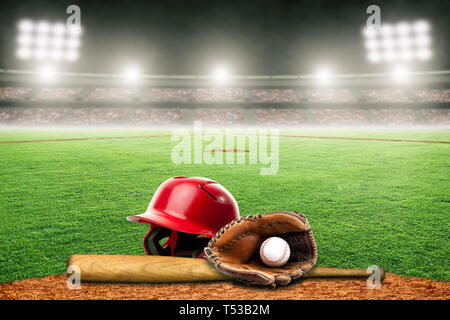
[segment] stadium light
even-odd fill
[[[32,32],[34,27],[33,23],[29,20],[21,20],[18,25],[19,31],[22,33],[30,33]]]
[[[78,59],[78,52],[75,50],[68,50],[65,55],[65,59],[70,62],[75,61]]]
[[[31,45],[33,41],[32,36],[27,33],[23,33],[25,34],[21,34],[17,39],[17,41],[21,46],[22,47],[30,46]]]
[[[393,70],[392,74],[393,78],[398,81],[405,82],[408,78],[409,73],[407,68],[403,66],[398,66]]]
[[[134,66],[128,66],[124,68],[123,75],[127,81],[135,81],[139,78],[141,73],[137,67],[133,65]]]
[[[376,63],[380,61],[381,60],[381,56],[378,52],[374,51],[368,53],[368,57],[367,57],[370,62]]]
[[[50,29],[50,25],[49,23],[45,21],[40,21],[36,26],[36,32],[41,35],[45,35],[45,34],[49,33]]]
[[[366,42],[366,46],[368,50],[375,50],[379,48],[380,44],[376,39],[370,39]]]
[[[429,60],[431,58],[432,54],[431,50],[427,48],[423,48],[418,51],[417,56],[419,60]]]
[[[26,60],[32,59],[42,61],[63,61],[71,62],[76,61],[79,57],[79,49],[81,45],[81,37],[82,31],[81,27],[68,27],[63,23],[52,23],[45,21],[41,21],[36,23],[30,20],[21,20],[18,24],[17,49],[16,54],[19,59]]]
[[[52,29],[52,33],[56,36],[61,36],[65,34],[66,32],[66,28],[64,24],[62,23],[55,23]]]
[[[318,70],[316,73],[316,78],[318,82],[322,84],[326,84],[329,83],[330,79],[332,78],[332,74],[330,70],[327,68],[323,67],[319,69]]]
[[[403,23],[399,23],[396,27],[396,31],[399,36],[405,36],[409,34],[411,28],[409,24],[402,22]]]
[[[422,21],[417,21],[413,23],[403,22],[395,24],[384,24],[381,28],[369,27],[364,28],[363,32],[368,62],[375,63],[386,62],[391,63],[417,61],[424,61],[429,60],[432,56],[431,46],[432,40],[429,33],[430,29],[428,22]]]
[[[388,24],[384,24],[386,25],[382,26],[380,31],[381,33],[384,37],[388,37],[392,36],[392,35],[394,31],[394,30],[392,26]]]
[[[40,71],[40,76],[43,81],[49,81],[53,79],[55,75],[55,71],[53,67],[51,66],[44,66]]]
[[[64,39],[63,38],[58,36],[59,37],[54,37],[51,42],[51,46],[55,48],[59,48],[63,47],[64,43]]]
[[[63,59],[63,54],[62,50],[61,50],[57,48],[54,49],[53,48],[50,54],[50,58],[55,61],[59,61]]]
[[[413,29],[416,34],[421,34],[426,33],[429,31],[430,27],[428,23],[424,21],[418,21],[413,25]]]
[[[220,67],[216,67],[213,73],[213,76],[216,81],[220,82],[224,82],[228,80],[230,75],[228,69],[223,66],[218,66]]]
[[[37,48],[34,52],[34,58],[38,60],[43,60],[48,58],[48,51],[44,48]]]
[[[30,49],[26,47],[22,47],[17,50],[17,56],[21,59],[28,59],[30,58],[32,53]]]
[[[429,36],[425,35],[422,35],[415,38],[415,44],[419,47],[428,47],[431,42],[431,40]]]

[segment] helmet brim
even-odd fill
[[[128,216],[126,219],[131,222],[149,223],[154,227],[163,227],[186,233],[196,234],[200,234],[205,235],[211,237],[215,235],[215,232],[206,226],[200,224],[195,222],[178,218],[174,216],[168,216],[167,214],[151,209],[153,210],[138,215]]]

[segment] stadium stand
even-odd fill
[[[295,94],[294,90],[290,89],[251,89],[252,102],[275,102],[279,103],[284,102],[297,102],[296,94]]]
[[[20,111],[19,111],[20,109],[15,108],[13,109],[0,109],[0,123],[7,123],[13,119],[18,115]]]
[[[374,109],[369,111],[371,116],[373,120],[374,124],[395,126],[398,125],[411,125],[418,124],[421,122],[419,117],[415,110],[411,109]]]
[[[298,103],[302,102],[321,103],[354,103],[359,102],[382,103],[411,103],[415,102],[434,103],[450,103],[450,89],[410,89],[406,90],[396,89],[363,89],[359,90],[339,89],[311,89],[299,90],[298,94],[306,99],[299,99],[294,89],[256,89],[234,88],[200,88],[196,89],[182,88],[154,88],[146,89],[143,93],[136,88],[95,88],[87,92],[86,101],[98,102],[103,101],[111,102],[120,101],[131,101],[142,95],[142,101],[149,102],[239,102],[266,103]],[[42,88],[38,90],[24,87],[0,87],[0,101],[19,101],[23,100],[40,101],[69,101],[83,94],[83,88]]]
[[[350,90],[346,89],[332,90],[334,89],[317,89],[315,90],[306,90],[302,91],[303,95],[306,97],[308,101],[313,102],[321,102],[342,103],[351,103],[359,101],[351,92]]]
[[[201,120],[205,125],[226,126],[240,125],[285,126],[319,125],[324,126],[350,126],[373,125],[387,126],[408,125],[429,125],[450,126],[450,111],[448,104],[450,100],[450,89],[297,89],[227,88],[100,88],[60,88],[52,87],[34,88],[5,86],[0,88],[0,123],[22,125],[49,125],[53,124],[74,125],[118,125],[151,126],[179,124],[188,124],[195,120]]]
[[[129,114],[130,124],[138,126],[153,125],[162,125],[177,124],[181,124],[184,119],[185,111],[184,109],[137,109],[133,110],[130,110]]]
[[[317,125],[336,126],[349,126],[364,125],[369,124],[369,120],[366,111],[362,110],[352,109],[311,109],[310,113],[312,117],[312,123]]]
[[[398,103],[413,102],[402,90],[390,89],[372,89],[370,90],[361,90],[362,93],[368,102],[373,102],[394,103]]]
[[[117,108],[109,108],[105,109],[95,108],[92,109],[88,108],[74,109],[63,122],[64,124],[75,125],[106,124],[119,124],[123,122],[128,111],[127,109]]]
[[[163,101],[166,102],[187,102],[193,100],[193,89],[183,89],[161,88],[152,88],[146,96],[145,101],[159,102]]]
[[[432,125],[449,125],[450,123],[450,109],[423,109],[425,110],[420,110],[421,114],[426,118],[428,123]]]
[[[295,125],[308,124],[307,113],[306,111],[298,109],[256,109],[256,122],[258,125],[269,126],[284,126]]]
[[[121,101],[131,100],[135,97],[138,92],[137,88],[97,88],[90,94],[89,99],[91,101],[110,101],[123,100]]]
[[[37,101],[51,101],[70,100],[81,93],[82,89],[80,88],[42,88],[33,98],[32,96],[32,100]]]
[[[206,125],[221,126],[236,126],[250,124],[261,126],[299,126],[306,125],[335,126],[364,126],[371,125],[386,126],[427,125],[450,126],[450,109],[370,109],[366,110],[360,109],[334,109],[330,108],[312,109],[281,109],[271,108],[229,109],[194,109],[172,108],[55,108],[25,108],[11,107],[9,108],[0,108],[0,124],[35,125],[50,125],[54,124],[67,125],[120,125],[149,126],[185,124],[192,120],[201,121]]]
[[[450,102],[450,89],[442,90],[422,89],[424,90],[413,90],[412,93],[419,102]]]
[[[195,115],[195,121],[201,120],[204,124],[209,125],[207,124],[214,125],[229,125],[244,124],[245,121],[244,112],[243,110],[221,109],[199,109],[201,110],[196,110]]]
[[[0,100],[22,100],[33,91],[31,88],[13,87],[1,87],[0,90]]]
[[[196,92],[196,100],[199,102],[240,102],[244,101],[245,93],[244,89],[240,88],[209,88],[205,89],[200,87]]]
[[[21,125],[46,125],[58,123],[66,116],[69,111],[68,109],[62,108],[55,109],[53,108],[49,109],[45,108],[33,108],[29,109],[26,109],[21,112],[16,119],[15,123]]]

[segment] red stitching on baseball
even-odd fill
[[[262,257],[264,262],[265,261],[266,263],[270,263],[267,259],[267,258],[264,254],[264,247],[266,246],[267,242],[266,240],[262,245],[260,249],[260,252],[262,252]]]
[[[264,261],[269,264],[272,264],[280,262],[284,259],[287,254],[288,245],[286,241],[285,244],[284,250],[282,256],[278,259],[272,262],[268,261],[268,260],[264,253],[264,248],[268,242],[269,241],[265,241],[261,247],[262,256],[263,260]]]

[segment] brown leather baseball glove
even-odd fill
[[[280,284],[284,285],[301,276],[315,265],[317,258],[317,249],[311,228],[305,216],[296,212],[276,212],[263,215],[262,214],[246,216],[232,221],[223,227],[210,241],[204,251],[208,260],[214,263],[218,270],[238,280],[249,284],[272,285]],[[268,238],[274,236],[282,238],[289,244],[291,253],[289,260],[283,267],[268,267],[260,259],[259,250],[262,243]]]

